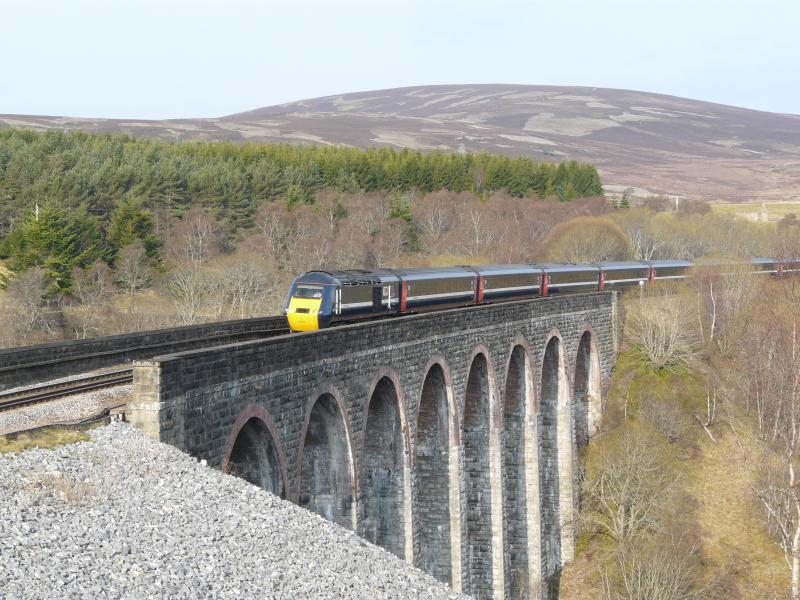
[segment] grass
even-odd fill
[[[7,283],[11,277],[12,274],[10,270],[7,268],[2,260],[0,260],[0,289],[4,288]]]
[[[796,215],[800,218],[800,202],[785,201],[787,202],[772,202],[762,203],[758,202],[742,203],[737,203],[719,202],[711,203],[712,210],[720,213],[740,216],[755,221],[763,220],[765,214],[768,221],[778,221],[788,214],[792,213]]]
[[[682,494],[681,506],[674,507],[691,526],[688,533],[701,549],[701,574],[708,598],[784,598],[789,585],[789,571],[781,552],[767,534],[762,520],[763,510],[755,501],[745,482],[742,454],[722,409],[712,431],[717,441],[713,443],[694,418],[694,414],[703,415],[705,410],[705,381],[698,372],[668,373],[652,373],[633,354],[626,352],[620,355],[607,396],[607,402],[600,435],[587,448],[587,462],[603,448],[604,443],[648,409],[646,402],[668,407],[680,433],[671,458],[680,474]],[[608,539],[584,535],[579,536],[575,561],[566,567],[562,576],[561,600],[589,600],[602,598],[599,567],[613,545]],[[755,445],[753,439],[742,434],[742,443],[746,452]]]
[[[30,433],[13,434],[0,436],[0,453],[16,453],[27,449],[36,447],[44,449],[50,449],[67,444],[90,440],[89,435],[85,430],[78,430],[55,427],[35,431]]]

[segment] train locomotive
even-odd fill
[[[338,323],[481,304],[545,297],[556,294],[598,291],[642,285],[658,280],[678,280],[686,278],[695,264],[682,260],[655,260],[643,262],[633,261],[578,264],[549,263],[428,268],[324,271],[309,271],[293,280],[284,310],[293,332],[315,331]],[[764,258],[753,258],[735,262],[720,262],[716,266],[732,269],[746,267],[756,274],[779,276],[788,270],[797,270],[780,261]]]

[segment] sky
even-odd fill
[[[763,110],[800,114],[800,3],[796,0],[405,0],[0,0],[0,113],[122,118],[214,117],[305,98],[410,85],[496,83],[609,87],[662,93]]]

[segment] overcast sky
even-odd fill
[[[765,110],[800,113],[800,3],[796,0],[408,0],[401,2],[377,0],[0,0],[0,113],[16,113],[129,118],[212,117],[304,98],[418,84],[503,83],[600,86],[657,92]]]

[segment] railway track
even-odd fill
[[[24,389],[0,392],[0,412],[21,407],[45,402],[78,393],[130,383],[133,381],[133,372],[132,368],[127,368],[83,377],[65,381],[28,387]]]

